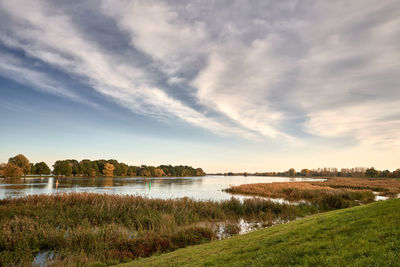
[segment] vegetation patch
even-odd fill
[[[327,186],[333,188],[363,189],[370,190],[378,192],[383,195],[393,197],[400,193],[400,181],[396,179],[389,179],[369,178],[371,179],[363,178],[332,178],[327,180],[323,182],[309,182],[313,185],[320,186]]]
[[[287,221],[318,212],[316,207],[308,205],[286,205],[255,198],[242,201],[235,199],[224,201],[196,201],[188,198],[164,200],[160,199],[151,199],[138,196],[128,196],[86,193],[69,193],[71,194],[35,195],[18,198],[0,200],[0,266],[23,266],[30,265],[36,257],[45,254],[54,255],[48,263],[55,266],[76,265],[86,265],[96,261],[100,264],[116,263],[166,252],[190,245],[199,244],[217,239],[216,228],[200,222],[225,222],[224,235],[228,236],[239,233],[238,222],[244,218],[249,221],[263,222],[263,225],[271,225],[277,221]]]
[[[259,196],[271,198],[282,198],[289,201],[294,201],[305,200],[315,206],[320,210],[327,210],[345,208],[357,205],[361,203],[371,203],[374,199],[374,193],[370,190],[358,190],[346,188],[335,188],[327,186],[323,183],[297,182],[283,182],[279,183],[269,183],[247,184],[236,186],[232,186],[224,191],[234,194],[249,195]]]
[[[341,210],[333,211],[311,216],[303,219],[223,240],[177,250],[173,252],[134,261],[121,266],[125,267],[142,266],[336,266],[399,266],[400,248],[400,229],[399,225],[400,217],[400,199],[394,199]]]

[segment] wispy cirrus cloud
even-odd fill
[[[0,40],[6,46],[22,50],[26,54],[74,77],[108,98],[136,113],[164,120],[178,119],[195,126],[205,128],[217,134],[281,140],[301,139],[304,135],[318,136],[328,139],[347,138],[365,146],[399,147],[400,137],[397,133],[400,110],[400,95],[398,74],[400,70],[400,8],[396,1],[388,1],[378,6],[372,1],[239,1],[220,1],[213,3],[201,1],[180,2],[170,1],[84,1],[76,5],[44,1],[1,1],[2,22]],[[79,90],[62,89],[49,76],[3,59],[2,64],[3,75],[21,75],[27,80],[36,80],[35,86],[79,97]],[[100,28],[85,21],[81,9],[86,9],[108,26]],[[103,37],[114,34],[125,38],[110,40]],[[108,49],[107,42],[120,49]],[[371,130],[375,124],[379,129]]]

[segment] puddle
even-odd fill
[[[385,196],[383,196],[379,195],[379,192],[373,192],[374,196],[375,194],[375,199],[373,200],[378,201],[380,201],[389,199],[389,197]],[[400,197],[400,194],[399,195]]]
[[[242,218],[238,221],[234,221],[214,222],[208,222],[206,221],[197,223],[191,226],[205,227],[212,230],[216,235],[218,239],[225,239],[230,237],[234,235],[240,235],[254,231],[259,230],[257,229],[267,228],[274,225],[285,223],[289,222],[289,220],[277,219],[271,222],[263,221],[248,221]]]
[[[278,204],[297,205],[301,204],[305,204],[310,203],[305,200],[293,201],[289,201],[282,198],[272,198],[256,196],[237,195],[233,195],[233,196],[243,202],[243,200],[248,199],[257,198],[255,199],[260,199],[273,202]]]
[[[49,261],[53,260],[55,255],[53,251],[45,251],[43,252],[39,252],[34,259],[32,263],[32,266],[37,267],[47,267],[49,262]]]

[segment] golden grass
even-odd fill
[[[237,186],[233,186],[225,190],[225,191],[233,194],[254,195],[271,198],[280,198],[291,201],[307,200],[320,207],[325,205],[329,208],[340,208],[354,205],[358,202],[367,203],[373,201],[374,197],[372,190],[347,188],[336,188],[328,186],[323,183],[297,182],[280,182],[276,183],[269,183],[247,184]]]
[[[365,178],[333,178],[327,180],[323,182],[311,182],[312,185],[319,186],[327,186],[333,188],[337,188],[360,189],[365,189],[379,192],[383,195],[392,196],[392,197],[400,193],[400,181],[392,179],[381,179],[373,178],[369,179]]]

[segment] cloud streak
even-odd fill
[[[1,1],[0,42],[7,47],[20,50],[30,57],[69,75],[88,85],[108,99],[136,113],[166,121],[180,120],[194,126],[204,128],[221,135],[289,142],[305,135],[318,136],[326,139],[345,138],[356,141],[358,145],[378,147],[399,147],[400,83],[397,77],[400,72],[400,9],[394,0],[378,6],[372,1],[288,1],[282,2],[270,1],[221,1],[212,4],[201,1],[180,2],[166,1],[100,1],[85,1],[75,8],[87,9],[101,18],[109,27],[103,29],[95,28],[91,31],[81,25],[85,20],[73,9],[48,1]],[[1,60],[0,75],[23,78],[21,82],[30,83],[43,90],[79,100],[79,91],[63,86],[52,79],[51,75],[23,65],[20,58],[6,56]],[[102,38],[111,30],[127,39],[111,40]],[[111,41],[122,49],[108,50],[106,43]]]

